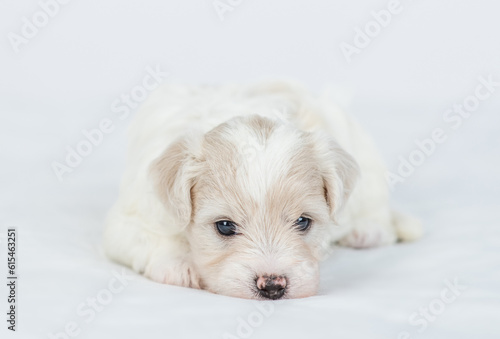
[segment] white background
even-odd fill
[[[0,6],[0,228],[0,263],[5,256],[5,230],[13,225],[19,229],[20,290],[19,336],[47,338],[47,333],[61,331],[69,320],[80,319],[74,310],[82,302],[105,287],[117,267],[105,261],[99,253],[99,238],[105,213],[116,197],[126,147],[124,133],[129,120],[121,121],[111,109],[112,102],[141,83],[149,65],[170,72],[165,82],[198,84],[202,83],[251,82],[263,79],[294,79],[316,92],[328,86],[336,89],[338,103],[355,116],[376,140],[391,172],[396,172],[400,161],[416,149],[414,140],[428,138],[436,127],[444,130],[448,138],[414,172],[394,189],[394,204],[423,218],[427,234],[419,243],[361,252],[344,249],[324,264],[320,295],[306,300],[285,302],[251,335],[255,337],[370,338],[396,338],[404,329],[420,338],[469,337],[493,338],[500,334],[497,320],[500,302],[499,206],[500,87],[455,131],[443,119],[444,112],[473,94],[480,76],[500,80],[500,4],[494,0],[460,1],[400,0],[402,10],[348,63],[339,46],[344,42],[353,44],[356,29],[373,20],[371,12],[386,9],[389,1],[348,0],[288,1],[243,0],[221,19],[210,0],[181,1],[73,0],[59,8],[59,12],[16,53],[7,35],[21,33],[24,17],[30,18],[41,9],[37,1],[3,0]],[[252,303],[139,280],[119,296],[91,322],[82,326],[81,338],[142,337],[179,337],[221,338],[227,330],[234,334],[238,316],[245,318],[256,309]],[[73,147],[83,139],[82,129],[95,129],[103,118],[114,120],[115,128],[74,171],[59,181],[51,167],[54,161],[64,163],[68,147]],[[409,315],[438,297],[445,280],[456,276],[470,287],[420,334],[408,321]],[[0,311],[7,308],[6,298],[0,296]]]

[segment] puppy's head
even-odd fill
[[[200,277],[202,287],[216,293],[245,298],[273,299],[306,297],[316,293],[319,280],[318,264],[336,214],[348,197],[358,173],[356,162],[332,140],[314,133],[308,133],[269,119],[257,116],[235,118],[222,124],[205,134],[198,142],[185,137],[171,145],[153,165],[152,172],[157,191],[165,206],[176,218],[178,224],[185,227],[183,231],[190,245],[190,258]]]

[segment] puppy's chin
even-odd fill
[[[317,259],[310,256],[311,252],[306,245],[296,246],[291,243],[281,249],[283,254],[280,258],[274,257],[258,252],[258,245],[251,248],[243,242],[233,252],[219,252],[216,260],[207,253],[196,253],[199,273],[201,277],[202,288],[214,293],[239,298],[264,300],[302,298],[312,296],[317,293],[319,285],[319,264]],[[258,276],[280,276],[285,280],[284,293],[277,297],[266,296],[259,289]],[[298,261],[293,258],[303,258]]]
[[[267,300],[271,300],[260,295],[257,288],[248,283],[237,281],[236,282],[235,286],[226,288],[211,287],[211,285],[204,285],[203,288],[213,293],[237,298],[246,299]],[[293,280],[290,283],[290,287],[286,289],[286,291],[280,299],[297,299],[310,297],[317,294],[319,286],[319,280],[318,277],[311,280],[305,285],[295,288]],[[218,286],[218,283],[214,284]]]
[[[217,291],[213,291],[209,289],[206,290],[216,294],[225,295],[231,297],[239,298],[244,299],[251,299],[256,300],[269,301],[270,299],[260,296],[257,291],[243,292],[233,291],[235,292],[227,291],[221,292]],[[280,300],[285,299],[298,299],[310,297],[316,295],[318,291],[318,287],[317,286],[308,290],[303,290],[296,293],[291,292],[287,291]]]

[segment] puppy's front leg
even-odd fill
[[[368,248],[389,245],[395,243],[397,239],[395,231],[390,220],[378,220],[375,218],[371,219],[367,218],[366,219],[360,218],[362,219],[353,221],[350,225],[351,231],[339,241],[339,245],[354,248]]]
[[[198,275],[190,262],[189,253],[189,245],[182,235],[175,235],[159,234],[159,230],[154,231],[145,227],[149,223],[136,215],[125,215],[117,213],[121,210],[116,209],[110,215],[104,235],[104,248],[107,255],[115,261],[130,267],[135,271],[157,282],[161,283],[187,287],[200,288]]]
[[[199,278],[192,266],[184,259],[180,258],[173,259],[157,258],[152,258],[145,268],[144,275],[150,279],[159,283],[195,288],[200,288]]]
[[[181,241],[174,242],[170,239],[165,239],[158,241],[155,247],[150,253],[149,258],[143,270],[145,276],[152,280],[160,283],[195,288],[200,288],[200,282],[199,277],[189,259],[187,254],[189,250],[188,245]]]
[[[421,237],[422,233],[422,226],[419,220],[403,214],[389,210],[389,213],[380,213],[369,218],[359,218],[353,222],[350,233],[339,241],[339,245],[357,248],[368,248],[393,244],[397,241],[413,241]]]

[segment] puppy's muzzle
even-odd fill
[[[261,275],[256,280],[256,284],[258,291],[259,295],[265,298],[275,300],[281,298],[285,293],[287,285],[287,280],[285,276],[267,275]]]

